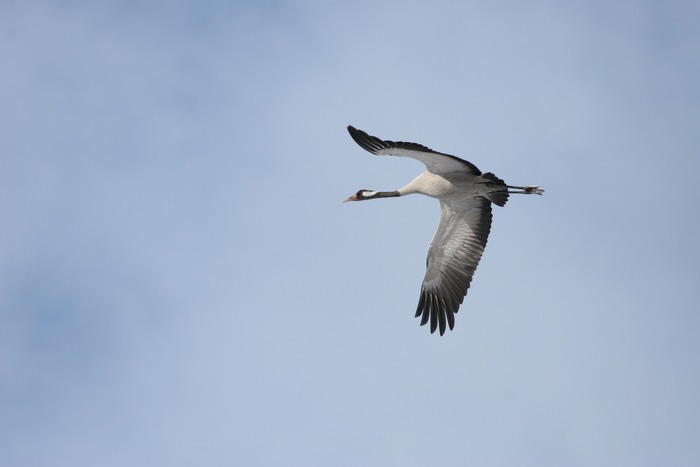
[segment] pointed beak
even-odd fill
[[[350,201],[357,201],[357,196],[355,195],[353,195],[347,198],[340,202],[343,203]]]

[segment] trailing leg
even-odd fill
[[[507,186],[508,190],[508,193],[519,194],[536,194],[540,195],[545,191],[537,186]]]

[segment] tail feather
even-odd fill
[[[505,191],[494,191],[486,193],[485,195],[488,200],[500,207],[504,207],[509,197],[509,192]]]
[[[481,178],[486,180],[489,187],[494,190],[486,193],[485,196],[488,200],[500,207],[504,207],[509,198],[508,187],[504,181],[493,174],[493,173],[488,172],[481,175]]]

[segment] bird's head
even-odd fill
[[[358,201],[370,199],[377,198],[378,192],[366,189],[361,189],[355,194],[342,201],[343,202],[354,201]]]

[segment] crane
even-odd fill
[[[474,164],[455,156],[435,151],[420,144],[400,141],[382,140],[352,126],[347,126],[348,131],[353,140],[362,148],[375,155],[390,155],[413,158],[423,163],[427,169],[404,187],[394,191],[378,191],[362,189],[342,202],[359,201],[405,196],[411,194],[422,194],[439,200],[441,212],[439,224],[429,247],[425,272],[415,316],[421,318],[420,326],[430,323],[430,332],[434,333],[438,328],[441,336],[445,333],[447,327],[453,331],[456,314],[465,297],[486,245],[492,222],[492,203],[500,207],[505,206],[510,194],[541,194],[545,191],[536,186],[510,186],[490,172],[482,173]]]

